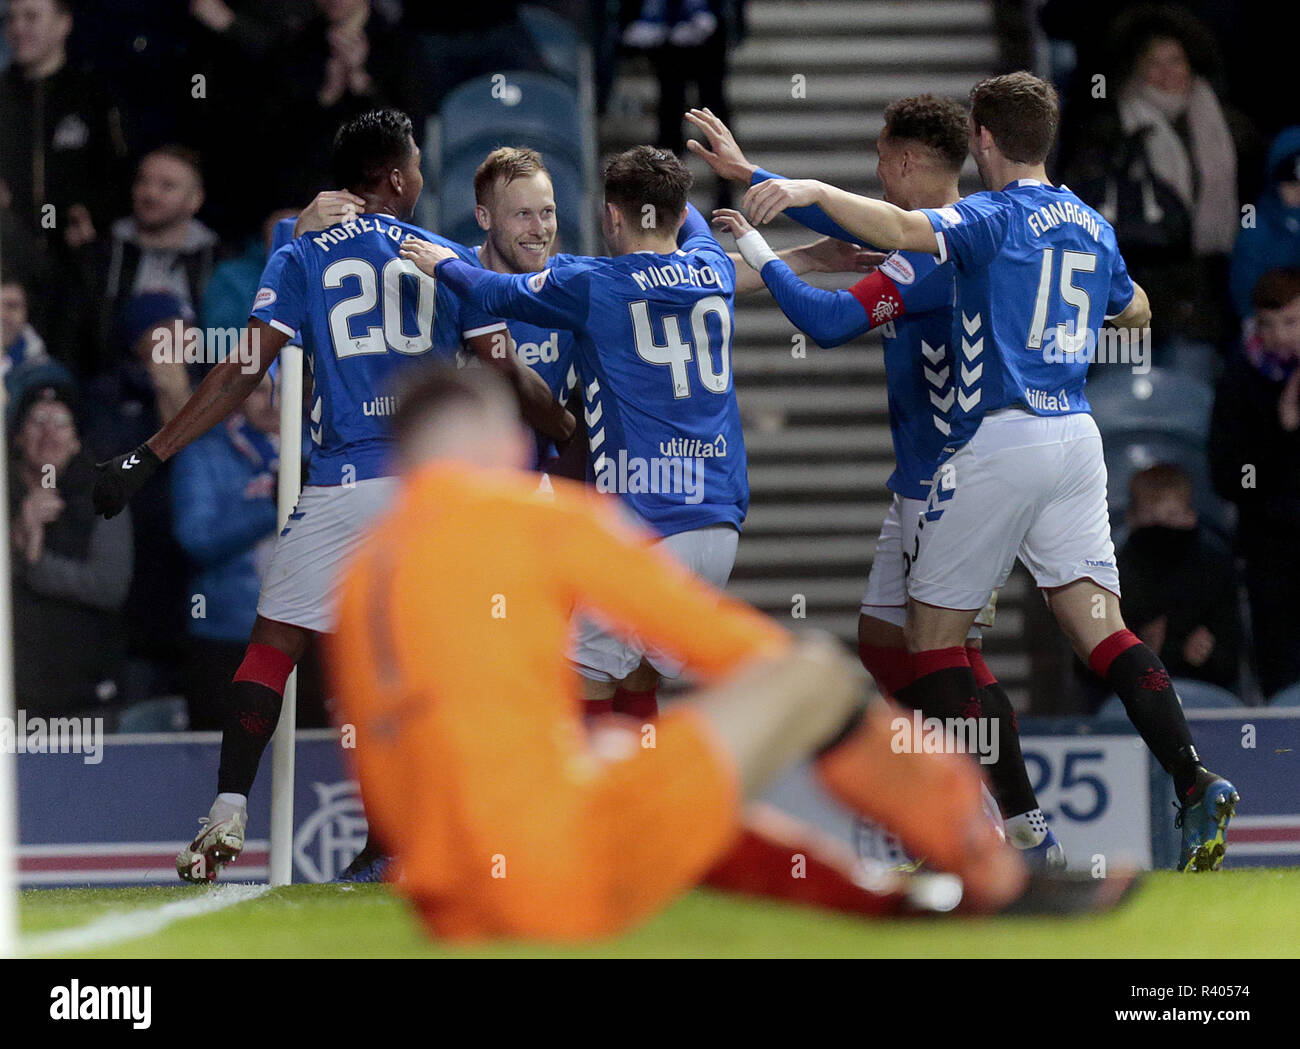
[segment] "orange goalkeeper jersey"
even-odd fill
[[[628,733],[621,754],[598,754],[589,744],[581,719],[578,681],[564,658],[575,605],[679,658],[705,680],[785,647],[789,635],[760,614],[715,592],[650,545],[654,537],[623,524],[609,498],[557,479],[553,495],[536,491],[536,475],[439,464],[409,476],[393,509],[375,525],[345,577],[331,658],[343,720],[356,726],[355,761],[369,817],[395,856],[398,882],[438,934],[457,936],[509,935],[578,938],[609,933],[646,914],[691,885],[720,856],[736,830],[738,799],[734,770],[697,715],[686,709],[671,712],[638,738]]]

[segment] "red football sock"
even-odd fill
[[[911,655],[906,648],[868,645],[860,642],[859,650],[860,659],[864,667],[872,674],[879,688],[889,696],[896,696],[899,689],[906,687],[913,679],[913,671]]]
[[[982,657],[982,649],[967,645],[965,650],[978,687],[985,688],[996,682],[996,678]]]
[[[247,647],[245,656],[233,678],[234,682],[247,681],[266,686],[282,698],[288,678],[294,667],[294,659],[275,647],[260,643],[250,643]]]
[[[633,691],[621,686],[616,691],[612,701],[613,712],[647,720],[654,719],[658,715],[657,698],[657,686],[643,691]]]
[[[607,714],[613,714],[613,698],[598,700],[584,700],[582,704],[582,713],[585,718],[592,718]]]
[[[903,911],[905,900],[901,893],[883,894],[874,893],[855,883],[848,868],[852,861],[839,862],[812,839],[783,831],[775,833],[751,825],[746,826],[734,846],[704,877],[703,884],[716,889],[822,907],[866,916],[887,916]]]

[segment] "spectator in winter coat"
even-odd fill
[[[1256,203],[1253,222],[1246,224],[1237,237],[1231,259],[1231,292],[1238,315],[1244,319],[1252,313],[1252,293],[1266,271],[1276,268],[1300,268],[1300,125],[1294,125],[1280,132],[1270,147],[1267,163],[1266,187]]]

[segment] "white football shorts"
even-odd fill
[[[569,658],[577,672],[588,679],[600,681],[620,681],[634,671],[644,658],[665,678],[676,678],[684,670],[681,662],[664,653],[649,647],[637,637],[616,635],[592,619],[578,615],[575,619],[575,636]],[[718,524],[663,537],[655,545],[681,563],[695,576],[720,589],[726,585],[735,561],[739,537],[737,529],[727,524]],[[707,624],[700,624],[700,630],[707,630]]]
[[[366,525],[389,506],[397,491],[397,478],[382,477],[359,481],[349,485],[304,487],[292,514],[277,538],[261,587],[257,611],[262,617],[319,632],[333,631],[341,571],[358,546]]]
[[[1118,595],[1120,588],[1110,530],[1102,439],[1091,416],[1084,413],[1042,417],[1017,409],[1005,409],[986,416],[969,442],[955,452],[936,472],[927,509],[918,526],[919,546],[908,577],[907,594],[920,602],[951,609],[980,609],[1006,580],[1018,555],[1041,588],[1054,588],[1085,578]]]
[[[906,498],[896,493],[881,527],[869,576],[860,609],[860,613],[903,628],[906,617],[907,581],[911,565],[919,549],[918,523],[927,506],[925,500]],[[996,591],[980,612],[967,636],[969,640],[981,639],[981,627],[993,627],[997,596]]]

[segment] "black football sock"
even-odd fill
[[[990,781],[1001,812],[1004,817],[1018,816],[1039,807],[1024,761],[1014,708],[1000,683],[995,680],[980,689],[983,716],[993,719],[998,748],[998,758],[989,768]]]
[[[218,792],[250,795],[262,754],[277,725],[283,700],[281,695],[266,685],[247,680],[239,680],[231,684],[223,734],[218,779]]]
[[[940,719],[980,717],[981,709],[978,687],[964,647],[957,647],[917,652],[912,654],[914,680],[898,690],[895,698],[908,707],[919,710],[923,715]]]
[[[1037,810],[1038,803],[1024,763],[1015,711],[1005,691],[984,660],[980,648],[968,645],[966,651],[978,685],[983,716],[991,720],[998,747],[998,759],[989,768],[989,778],[1002,815],[1007,819]]]
[[[1090,666],[1120,698],[1132,723],[1165,771],[1173,778],[1176,792],[1182,801],[1195,789],[1200,763],[1185,716],[1167,671],[1155,652],[1128,630],[1121,630],[1102,641],[1090,655]]]

